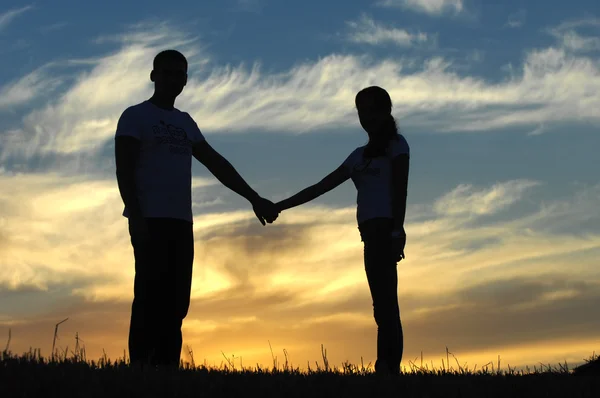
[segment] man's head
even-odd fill
[[[153,69],[150,75],[150,79],[155,85],[155,91],[157,94],[175,98],[181,93],[187,82],[187,69],[188,65],[187,60],[183,54],[175,50],[164,50],[156,55],[153,62]]]

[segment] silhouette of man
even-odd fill
[[[181,327],[189,309],[194,253],[193,220],[191,198],[191,170],[192,156],[204,165],[224,185],[249,201],[262,225],[273,222],[279,214],[273,203],[261,197],[252,190],[231,164],[211,147],[190,115],[174,107],[175,100],[187,83],[187,59],[177,50],[165,50],[155,56],[150,78],[154,85],[154,93],[150,99],[129,107],[120,115],[115,136],[116,177],[124,206],[123,216],[128,218],[129,232],[135,260],[134,298],[132,304],[128,346],[131,364],[135,366],[161,366],[177,368],[180,362],[182,339]]]

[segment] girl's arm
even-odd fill
[[[297,193],[289,198],[279,202],[276,205],[279,211],[281,211],[301,205],[310,201],[326,193],[335,188],[350,178],[350,174],[346,166],[340,165],[339,167],[324,178],[319,182]]]
[[[404,225],[406,209],[408,180],[409,172],[409,154],[402,154],[392,158],[392,188],[391,192],[392,196],[392,209],[394,221],[394,232],[397,234],[404,235]]]

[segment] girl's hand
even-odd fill
[[[404,249],[405,249],[406,239],[406,235],[404,234],[400,234],[396,235],[392,235],[392,244],[394,260],[396,262],[400,262],[401,260],[405,258]]]
[[[273,223],[277,218],[280,212],[276,208],[275,204],[269,200],[260,197],[252,202],[252,206],[256,216],[259,220],[263,226],[267,223]]]

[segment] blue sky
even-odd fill
[[[174,7],[161,2],[132,3],[56,1],[51,4],[5,1],[0,9],[0,53],[4,61],[0,70],[0,264],[0,326],[21,325],[23,348],[43,340],[34,332],[41,321],[63,311],[81,322],[98,307],[126,320],[132,270],[125,265],[132,261],[114,175],[113,146],[114,127],[122,109],[147,99],[153,90],[148,77],[153,56],[164,48],[177,48],[189,57],[191,79],[176,105],[192,115],[211,144],[228,158],[260,195],[280,200],[315,182],[337,167],[353,149],[367,142],[352,105],[356,91],[374,83],[389,90],[400,127],[411,147],[407,260],[401,268],[401,308],[405,308],[408,352],[431,351],[434,356],[453,343],[469,358],[481,358],[493,347],[492,359],[501,351],[518,363],[579,358],[597,348],[597,324],[589,324],[590,302],[600,302],[600,276],[596,260],[600,243],[599,215],[600,195],[596,150],[600,143],[600,11],[596,2],[446,0],[314,1],[225,0],[205,2],[181,1]],[[206,356],[218,358],[224,346],[267,360],[270,353],[259,345],[270,337],[262,327],[283,314],[249,303],[245,314],[208,315],[204,304],[220,295],[236,302],[235,290],[243,286],[258,303],[269,302],[259,288],[265,283],[287,306],[293,324],[307,314],[290,308],[324,312],[315,322],[326,322],[326,331],[358,324],[369,334],[373,329],[354,218],[355,190],[350,182],[303,207],[285,212],[274,225],[257,229],[245,201],[218,184],[201,165],[195,164],[194,212],[196,217],[198,288],[189,321],[189,342],[212,341]],[[475,322],[480,312],[469,313],[466,297],[487,292],[481,303],[490,311],[501,303],[498,329],[508,337],[470,343],[491,332]],[[505,299],[526,296],[534,313],[543,313],[529,327],[547,329],[547,335],[535,342],[511,331],[519,309]],[[122,322],[109,325],[81,326],[79,332],[99,335],[92,349],[122,352],[125,336]],[[467,338],[454,340],[453,334],[427,339],[424,330],[453,312],[440,304],[454,300],[466,318],[457,317],[453,327]],[[347,352],[340,345],[337,360],[353,359],[374,354],[372,340],[358,333],[344,343],[357,348]],[[274,334],[303,357],[313,358],[309,336],[284,329]],[[242,341],[227,333],[232,316],[256,338]],[[246,269],[231,265],[242,244]],[[573,313],[566,329],[551,322]],[[85,300],[77,309],[66,310],[76,297]],[[309,300],[304,294],[316,290],[322,293]],[[314,273],[326,266],[326,277]],[[300,262],[305,268],[291,272]]]

